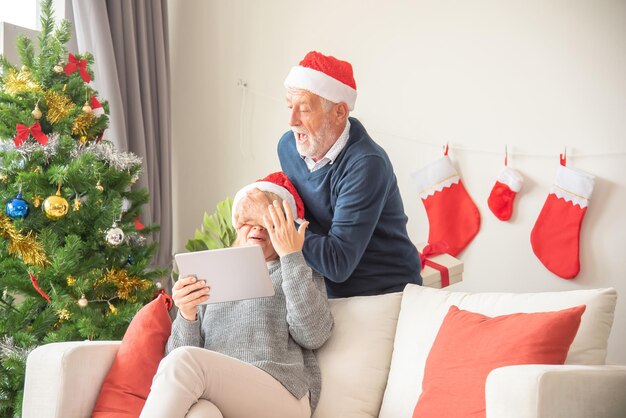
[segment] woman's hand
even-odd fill
[[[193,276],[188,276],[178,280],[174,285],[172,289],[172,297],[181,315],[186,319],[193,322],[196,318],[197,312],[197,305],[208,300],[209,298],[210,289],[204,280],[200,280]]]
[[[305,232],[309,222],[302,223],[296,231],[292,210],[287,201],[283,201],[284,212],[277,200],[268,207],[269,215],[264,215],[264,223],[269,233],[270,239],[277,254],[281,257],[288,254],[302,250],[305,237]]]

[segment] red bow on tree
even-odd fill
[[[68,64],[64,66],[65,74],[68,76],[78,70],[83,80],[87,83],[91,82],[91,78],[89,74],[86,69],[87,65],[87,59],[77,59],[72,53],[68,53]]]
[[[39,122],[35,122],[31,127],[21,124],[16,124],[17,135],[14,138],[14,142],[16,147],[21,147],[31,134],[41,145],[46,145],[48,138],[42,131]]]

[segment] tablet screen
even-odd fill
[[[205,303],[215,303],[271,296],[275,295],[274,290],[262,249],[257,245],[250,245],[211,250],[176,254],[175,259],[179,273],[179,278],[195,275],[198,279],[205,280],[211,288],[210,297]]]

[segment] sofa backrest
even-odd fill
[[[565,364],[579,364],[583,365],[604,364],[617,296],[615,289],[596,289],[556,292],[530,293],[477,293],[455,292],[412,285],[407,285],[404,291],[397,325],[390,370],[380,413],[380,418],[410,417],[421,392],[423,375],[425,362],[441,324],[450,306],[455,305],[462,309],[487,315],[491,317],[521,312],[533,312],[554,311],[584,304],[586,308],[577,334],[571,346]]]
[[[324,346],[316,353],[322,376],[322,389],[320,401],[312,418],[374,418],[378,416],[388,375],[402,293],[391,293],[386,295],[332,299],[330,303],[335,323],[333,334]]]

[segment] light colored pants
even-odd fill
[[[145,418],[184,418],[193,405],[202,399],[202,418],[310,418],[311,414],[308,395],[298,400],[278,381],[264,371],[254,366],[231,357],[202,348],[194,347],[180,347],[168,354],[161,362],[152,383],[151,390],[140,417]]]

